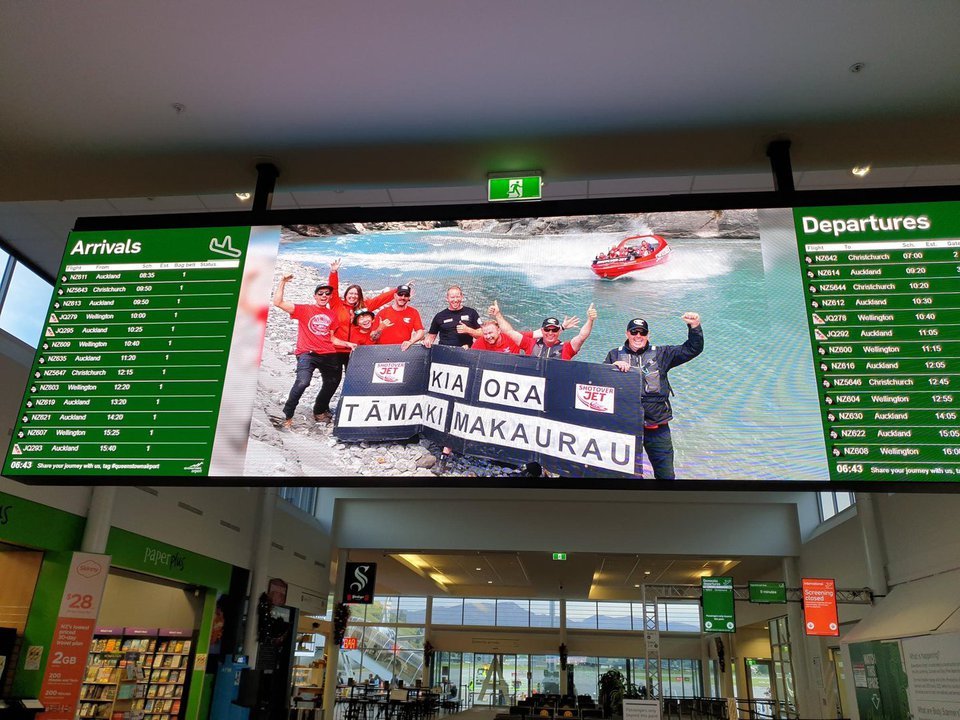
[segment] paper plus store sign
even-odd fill
[[[615,3],[543,13],[530,4],[446,6],[428,17],[415,5],[237,9],[217,0],[155,12],[143,3],[88,7],[3,4],[0,136],[0,720],[412,720],[464,713],[477,720],[698,717],[939,718],[958,716],[960,549],[960,409],[960,150],[956,144],[960,5],[889,0],[852,7],[795,3],[689,8],[684,4]]]

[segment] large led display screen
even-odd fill
[[[960,462],[956,383],[960,343],[960,202],[544,216],[519,217],[77,232],[71,233],[3,472],[23,480],[106,482],[149,476],[188,483],[217,477],[247,484],[441,483],[554,484],[629,487],[729,486],[752,481],[861,487],[954,481]]]

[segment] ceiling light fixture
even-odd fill
[[[494,581],[493,580],[489,580],[488,579],[487,584],[493,584]]]
[[[851,170],[852,174],[858,177],[864,177],[871,172],[871,167],[868,163],[864,165],[858,165],[854,166]]]
[[[644,575],[650,575],[651,573],[651,571],[644,571]]]
[[[237,198],[237,199],[243,202],[250,200],[252,194],[248,192],[238,192],[234,194]]]
[[[482,571],[482,568],[480,567],[476,567],[475,570],[478,571]]]
[[[636,588],[640,588],[642,586],[639,584],[634,584],[635,589]]]

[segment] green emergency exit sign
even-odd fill
[[[536,174],[527,176],[488,178],[488,201],[508,201],[537,200],[542,198],[542,178]]]
[[[567,553],[563,552],[557,552],[553,553],[553,560],[563,561],[567,560]]]

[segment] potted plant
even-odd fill
[[[625,690],[624,676],[617,670],[613,669],[604,673],[599,679],[599,703],[605,717],[610,718],[616,715],[622,715],[622,707]]]

